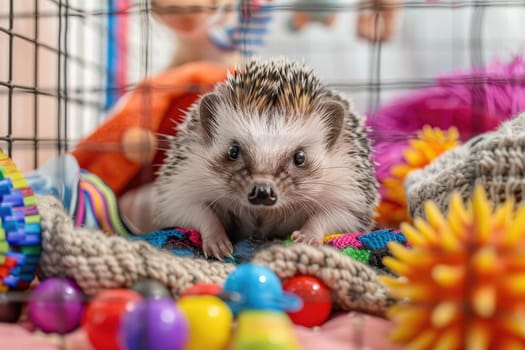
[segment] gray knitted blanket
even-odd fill
[[[89,296],[105,288],[131,287],[136,281],[147,278],[154,279],[164,284],[176,298],[185,289],[198,282],[222,284],[230,272],[236,267],[232,264],[198,258],[177,256],[155,247],[144,241],[131,241],[118,236],[109,236],[100,231],[75,228],[71,219],[64,210],[61,202],[53,196],[37,196],[38,210],[42,217],[42,250],[39,271],[41,277],[68,277],[74,279]],[[386,288],[378,280],[378,272],[371,267],[342,254],[338,250],[325,246],[318,248],[302,244],[283,245],[275,244],[260,250],[254,255],[252,262],[267,266],[283,280],[298,274],[307,274],[316,276],[330,288],[335,308],[345,311],[358,310],[373,314],[383,314],[387,307],[393,304],[394,300],[389,297]]]
[[[514,118],[503,123],[497,130],[480,135],[459,146],[444,153],[425,168],[412,172],[407,176],[404,185],[408,203],[409,213],[413,216],[423,216],[423,203],[427,200],[433,200],[444,213],[448,210],[449,197],[453,191],[458,191],[465,201],[471,195],[476,184],[482,184],[490,200],[495,204],[499,204],[510,198],[515,198],[518,203],[524,199],[525,187],[525,112]]]

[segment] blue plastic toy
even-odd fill
[[[296,311],[302,308],[302,300],[294,294],[283,291],[281,283],[276,274],[268,268],[260,265],[249,263],[241,264],[228,276],[223,287],[223,293],[239,297],[229,297],[226,301],[235,316],[242,310],[262,310],[285,311]]]

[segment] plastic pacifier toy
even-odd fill
[[[302,308],[302,300],[294,294],[283,291],[281,283],[279,279],[275,273],[267,267],[251,263],[245,264],[240,264],[235,270],[230,273],[223,286],[223,293],[226,295],[232,295],[237,297],[226,298],[226,302],[230,307],[234,315],[236,315],[243,310],[253,310],[296,311]]]

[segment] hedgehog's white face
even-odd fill
[[[324,169],[330,164],[330,154],[327,144],[331,131],[327,126],[326,119],[321,118],[322,111],[318,111],[316,115],[295,117],[275,114],[270,115],[242,112],[231,106],[215,102],[212,109],[201,114],[204,127],[209,129],[207,144],[210,151],[209,168],[216,178],[217,192],[221,192],[220,196],[231,201],[233,207],[243,207],[252,210],[293,210],[311,202],[319,188],[316,184],[322,181]],[[341,114],[336,117],[341,119],[338,130],[332,132],[340,133],[344,111],[340,108]],[[207,124],[209,117],[213,118],[211,124]],[[205,116],[207,112],[214,114]]]

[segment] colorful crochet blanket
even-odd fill
[[[382,229],[366,233],[357,232],[334,234],[326,236],[324,240],[326,246],[334,247],[343,254],[363,263],[370,265],[385,272],[391,272],[381,263],[384,256],[390,255],[387,245],[389,241],[396,241],[402,243],[407,244],[407,240],[401,231],[392,229]],[[128,238],[133,241],[140,240],[145,241],[158,248],[170,251],[172,253],[180,256],[204,258],[200,234],[197,230],[182,228],[175,228],[156,231],[143,235]],[[226,258],[225,262],[237,264],[250,261],[257,251],[272,243],[273,242],[261,242],[245,240],[241,240],[234,244],[234,251],[231,258]],[[287,239],[285,243],[294,244],[291,240]]]

